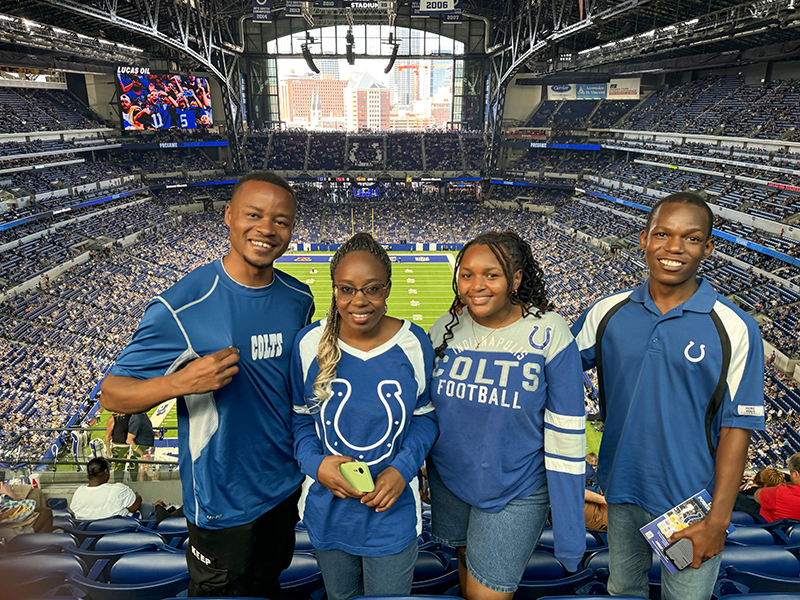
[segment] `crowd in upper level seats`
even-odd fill
[[[102,128],[106,125],[100,121],[97,116],[84,106],[65,90],[12,88],[0,86],[0,133],[36,132]]]
[[[476,171],[480,169],[484,150],[483,137],[470,132],[441,131],[411,132],[388,132],[352,133],[290,129],[270,131],[263,133],[252,133],[248,136],[245,151],[250,168],[265,168],[279,170],[324,171],[358,170],[377,171]]]

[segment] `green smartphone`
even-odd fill
[[[355,489],[360,492],[372,492],[375,488],[368,465],[363,462],[348,462],[340,464],[340,473],[349,484]]]

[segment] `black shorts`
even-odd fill
[[[299,518],[297,506],[302,489],[298,489],[291,496],[251,523],[223,530],[210,530],[188,523],[189,537],[186,553],[189,573],[191,578],[188,595],[192,597],[201,596],[241,596],[260,597],[278,600],[280,596],[279,576],[291,563],[295,542],[295,526]]]

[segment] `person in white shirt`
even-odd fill
[[[74,493],[70,506],[75,517],[82,520],[102,519],[114,516],[131,516],[142,508],[142,497],[125,484],[119,483],[108,483],[110,476],[108,462],[103,458],[99,457],[90,460],[87,466],[89,484],[78,488]],[[142,514],[146,516],[147,510],[143,509]]]

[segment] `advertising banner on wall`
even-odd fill
[[[607,84],[603,83],[593,83],[591,84],[577,84],[576,97],[579,100],[601,100],[606,99],[607,88]]]
[[[635,100],[640,98],[640,78],[630,78],[628,79],[611,79],[608,85],[607,94],[607,99],[612,100]]]
[[[556,85],[551,85],[547,86],[547,100],[576,100],[576,87],[571,84],[558,84]]]
[[[462,0],[413,0],[411,17],[427,17],[431,15],[435,15],[445,22],[462,22]]]

